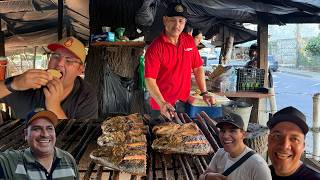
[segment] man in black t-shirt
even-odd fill
[[[31,69],[19,75],[7,78],[6,80],[0,82],[0,102],[4,102],[11,107],[16,117],[22,119],[26,118],[27,113],[36,108],[44,108],[55,113],[59,119],[98,119],[98,105],[96,93],[94,91],[86,81],[82,80],[79,75],[83,74],[86,57],[86,52],[85,47],[82,42],[73,37],[67,37],[56,43],[49,44],[48,47],[52,52],[48,64],[48,70],[36,69]]]
[[[270,167],[272,178],[274,180],[298,180],[302,179],[307,180],[311,179],[313,180],[320,179],[320,173],[317,172],[311,169],[304,164],[300,160],[304,152],[305,146],[305,138],[307,133],[309,129],[306,123],[306,118],[304,114],[297,109],[291,106],[283,109],[274,114],[272,118],[266,123],[270,129],[270,133],[268,137],[268,155],[272,163]]]

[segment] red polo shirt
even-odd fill
[[[202,66],[203,62],[200,57],[199,53],[195,45],[193,38],[189,35],[185,33],[181,33],[179,37],[179,44],[176,46],[169,42],[167,36],[162,32],[161,35],[153,41],[146,51],[145,60],[145,78],[151,78],[155,79],[158,86],[162,95],[166,101],[174,105],[177,100],[181,100],[186,102],[188,98],[190,93],[191,83],[191,75],[192,69]],[[150,101],[151,108],[159,111],[160,107],[152,97]]]

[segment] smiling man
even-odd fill
[[[221,119],[217,119],[217,124],[216,126],[220,129],[219,136],[220,141],[224,148],[220,148],[215,154],[209,165],[208,169],[199,177],[199,180],[265,180],[272,180],[271,176],[270,171],[266,162],[261,156],[257,154],[251,149],[245,145],[243,141],[246,135],[246,131],[244,129],[244,123],[242,119],[239,115],[231,113],[226,115]],[[234,170],[231,170],[233,166],[243,159],[243,163],[236,166]]]
[[[270,133],[268,139],[268,154],[272,164],[270,167],[273,179],[278,180],[285,180],[320,179],[320,174],[303,164],[300,159],[304,152],[305,146],[305,137],[309,129],[306,123],[306,118],[304,114],[297,109],[291,106],[280,110],[266,123],[270,129]]]
[[[58,70],[63,75],[59,78],[52,76],[52,74],[45,70],[35,69],[30,69],[18,76],[10,77],[3,81],[0,81],[0,101],[5,103],[12,107],[13,111],[18,118],[26,118],[27,113],[33,109],[41,107],[51,111],[57,115],[59,119],[98,119],[98,107],[97,98],[94,90],[90,87],[88,83],[81,79],[79,75],[83,74],[86,54],[84,45],[80,41],[73,37],[67,37],[56,43],[50,44],[47,47],[52,51],[48,65],[48,69]]]
[[[191,73],[193,72],[198,86],[205,102],[211,105],[215,103],[214,98],[208,94],[206,87],[205,76],[203,68],[203,62],[200,57],[199,53],[192,37],[186,33],[182,32],[185,26],[187,19],[187,9],[182,3],[172,3],[168,5],[165,16],[163,17],[164,31],[152,43],[147,49],[145,57],[145,74],[146,86],[151,96],[150,101],[152,118],[155,119],[161,114],[171,119],[175,110],[174,106],[179,99],[181,107],[186,102],[190,94],[191,84]]]
[[[25,138],[29,146],[29,148],[22,150],[8,150],[0,154],[0,179],[47,179],[64,180],[79,179],[77,165],[73,157],[67,152],[55,147],[56,140],[55,127],[58,122],[58,118],[53,112],[41,109],[30,112],[26,121]]]

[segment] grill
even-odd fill
[[[90,159],[89,155],[91,151],[98,147],[96,140],[101,134],[101,121],[85,120],[63,120],[56,128],[57,139],[56,146],[69,152],[73,155],[78,165],[81,176],[81,179],[122,179],[123,174],[117,171],[101,166]],[[151,147],[152,138],[151,134],[147,134],[148,145],[147,156],[147,174],[143,178],[136,175],[126,175],[128,179],[183,179],[191,180],[196,179],[205,171],[213,155],[203,156],[180,154],[165,154],[153,151]],[[0,151],[4,151],[8,149],[23,149],[27,147],[27,144],[24,138],[23,132],[25,127],[24,123],[19,120],[14,120],[12,121],[8,121],[4,124],[0,126]],[[205,113],[201,112],[200,114],[197,114],[195,119],[191,119],[187,114],[183,113],[176,115],[173,121],[177,123],[182,123],[195,122],[201,130],[216,153],[218,148],[222,147],[218,139],[218,130],[215,126],[216,122]],[[256,135],[260,134],[255,132]],[[252,140],[248,142],[253,142]]]
[[[147,133],[148,146],[147,155],[148,156],[147,163],[147,175],[141,179],[185,179],[189,180],[198,179],[199,175],[203,173],[206,169],[211,159],[213,154],[208,156],[187,155],[181,154],[165,154],[154,151],[151,149],[152,135]],[[175,116],[174,122],[178,123],[182,123],[195,122],[199,127],[202,131],[215,151],[220,147],[218,140],[217,142],[218,135],[215,133],[219,131],[216,129],[214,120],[210,119],[203,111],[202,113],[198,114],[196,119],[192,120],[187,114],[183,113]],[[107,177],[110,179],[121,179],[121,175],[119,171],[114,171],[101,166],[93,161],[91,161],[84,175],[83,179],[89,179],[93,178],[100,179],[104,179]],[[140,177],[136,175],[130,175],[130,179],[139,179]],[[104,171],[105,172],[109,173],[108,176],[103,175]]]

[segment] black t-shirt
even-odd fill
[[[87,82],[78,77],[75,81],[74,86],[71,92],[61,103],[62,108],[69,119],[98,119],[98,106],[97,97],[94,90],[91,88]],[[28,113],[36,108],[45,108],[45,96],[42,88],[35,90],[31,89],[24,91],[19,91],[12,93],[5,97],[0,100],[0,101],[5,103],[12,107],[14,114],[18,117],[16,118],[25,119]]]
[[[302,164],[297,171],[293,174],[289,176],[277,176],[275,173],[274,167],[272,165],[270,166],[269,167],[271,171],[272,179],[275,180],[320,180],[320,173],[317,172],[313,170],[306,166],[307,165]]]

